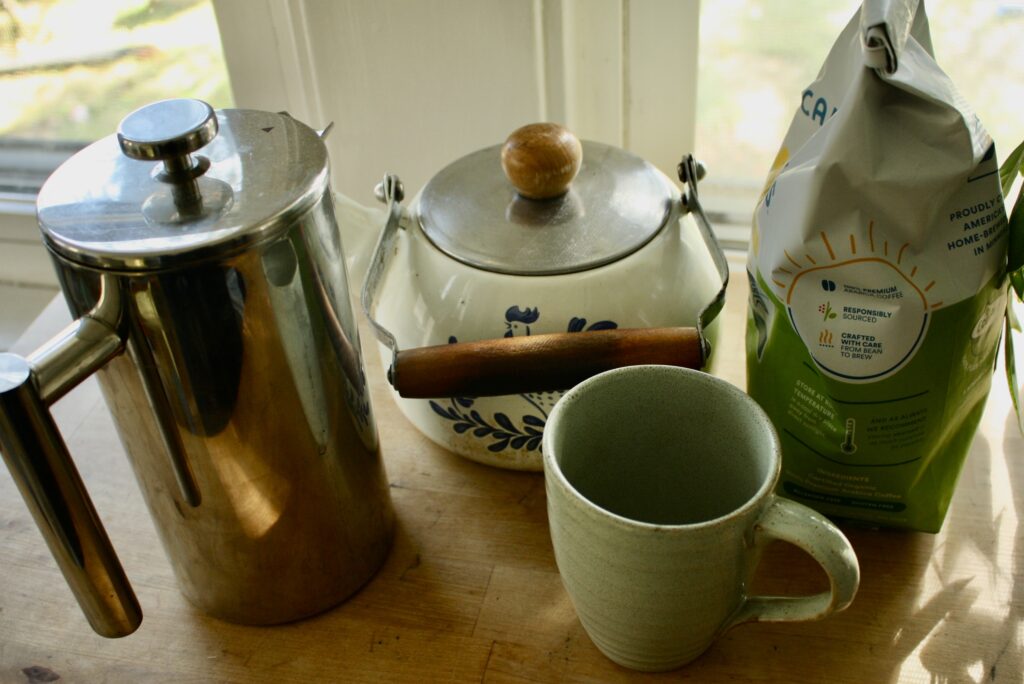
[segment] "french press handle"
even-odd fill
[[[12,353],[0,353],[0,447],[8,468],[42,534],[92,628],[103,637],[119,637],[132,633],[142,621],[141,609],[48,407],[123,350],[123,341],[104,316],[87,315],[79,319],[27,359]]]
[[[142,623],[141,609],[48,407],[124,350],[124,341],[117,331],[122,314],[116,277],[103,273],[99,301],[93,309],[27,358],[9,353],[0,353],[0,449],[14,480],[90,625],[102,637],[121,637],[132,633]],[[215,111],[200,100],[169,100],[148,105],[124,118],[116,135],[124,155],[137,160],[164,162],[154,175],[156,180],[171,185],[173,201],[181,216],[202,213],[203,201],[196,179],[210,167],[207,159],[190,155],[211,141],[219,130]],[[171,453],[172,466],[187,501],[199,501],[188,473]]]

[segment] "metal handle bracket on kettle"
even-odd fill
[[[373,307],[400,229],[403,229],[402,186],[397,176],[389,175],[377,187],[377,198],[387,203],[387,218],[371,259],[361,296],[362,306],[377,339],[392,351],[392,361],[387,372],[389,381],[402,397],[423,398],[449,396],[491,396],[523,392],[563,389],[604,370],[626,365],[650,363],[700,368],[707,362],[711,350],[704,332],[722,309],[728,280],[728,265],[698,200],[696,186],[702,170],[690,154],[680,164],[681,179],[689,188],[682,200],[683,208],[697,215],[697,224],[722,280],[721,290],[700,312],[695,328],[623,329],[541,335],[441,345],[401,351],[393,334],[376,320]]]
[[[706,172],[704,166],[698,162],[692,154],[684,155],[677,168],[679,180],[687,186],[682,197],[682,203],[695,217],[698,228],[712,258],[722,284],[716,295],[698,314],[697,330],[702,349],[702,363],[710,357],[711,348],[704,331],[723,309],[729,280],[729,267],[728,262],[699,200],[698,189],[698,181],[703,178]]]
[[[0,353],[0,445],[6,464],[59,566],[92,628],[104,637],[120,637],[131,633],[141,624],[142,612],[48,407],[123,350],[123,342],[116,331],[117,303],[107,290],[95,310],[74,322],[58,336],[27,359],[12,353]]]
[[[379,323],[373,315],[373,304],[386,270],[388,256],[393,250],[403,214],[401,203],[404,197],[404,186],[395,174],[386,174],[382,182],[375,187],[375,194],[378,200],[387,204],[387,218],[374,249],[362,289],[360,299],[362,308],[377,339],[392,351],[392,361],[387,372],[389,383],[395,386],[395,371],[398,361],[399,352],[397,342],[393,334]]]

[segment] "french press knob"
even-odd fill
[[[164,162],[154,168],[153,176],[170,188],[170,203],[156,194],[143,208],[143,213],[149,218],[158,222],[192,219],[213,209],[223,208],[225,192],[218,183],[209,181],[201,186],[199,180],[210,167],[210,161],[205,157],[193,154],[215,139],[219,129],[216,113],[208,103],[194,99],[176,99],[152,103],[137,110],[126,117],[119,126],[116,137],[122,151],[128,158],[148,162]]]

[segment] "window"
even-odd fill
[[[32,194],[55,166],[86,143],[113,133],[122,117],[143,104],[169,97],[196,96],[218,107],[232,106],[232,99],[211,0],[4,0],[0,5],[0,99],[5,105],[0,111],[0,191]]]
[[[705,208],[714,213],[724,241],[740,247],[746,240],[749,221],[763,183],[796,108],[803,89],[814,80],[830,48],[861,3],[854,0],[807,0],[797,3],[774,0],[715,0],[701,3],[697,127],[697,153],[710,171],[702,187]],[[996,143],[1000,159],[1014,149],[1024,135],[1019,103],[1024,101],[1024,40],[1024,0],[925,0],[937,61],[978,114]]]

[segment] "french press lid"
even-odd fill
[[[152,103],[125,117],[117,132],[81,150],[52,174],[39,193],[37,203],[38,221],[47,245],[63,258],[89,266],[111,270],[148,270],[174,267],[202,259],[222,257],[279,234],[318,201],[328,189],[329,171],[326,148],[316,131],[286,115],[250,110],[213,110],[206,102],[190,99],[175,99]]]
[[[425,186],[419,201],[420,228],[436,247],[458,261],[488,271],[518,275],[553,275],[587,270],[625,258],[651,240],[667,222],[677,190],[652,164],[621,149],[596,142],[580,141],[560,125],[535,124],[516,130],[503,145],[492,146],[467,155],[441,170]]]

